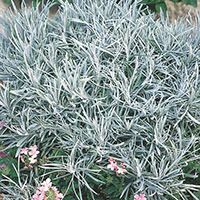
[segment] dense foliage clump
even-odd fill
[[[129,199],[138,194],[145,194],[148,199],[181,199],[198,198],[198,184],[190,184],[199,181],[196,175],[200,170],[187,168],[189,164],[195,165],[199,158],[200,98],[200,81],[199,70],[200,42],[199,29],[197,36],[192,35],[194,29],[179,22],[173,25],[163,18],[155,22],[153,14],[142,15],[141,7],[128,1],[119,2],[103,0],[91,2],[90,0],[74,0],[73,5],[62,1],[60,11],[56,17],[48,19],[48,12],[51,5],[47,4],[40,13],[38,8],[34,9],[23,8],[21,12],[10,13],[2,19],[6,36],[0,35],[0,80],[2,81],[0,91],[0,119],[5,123],[0,136],[1,142],[9,148],[17,148],[16,153],[18,164],[13,165],[17,175],[12,182],[5,174],[0,182],[1,189],[7,198],[14,199],[30,199],[42,181],[50,176],[53,184],[58,186],[65,199],[116,199],[120,197],[124,199]],[[20,149],[37,145],[38,151],[37,155],[40,159],[33,168],[21,170],[20,157]],[[117,173],[110,171],[114,165],[108,167],[108,158],[113,158],[110,164],[121,163],[122,168],[113,168]],[[125,172],[118,175],[119,169]]]
[[[166,0],[140,0],[140,3],[147,7],[152,11],[158,13],[160,13],[161,8],[163,12],[166,12],[167,10]],[[193,7],[197,7],[197,0],[170,0],[171,2],[176,3],[183,3],[187,5],[192,5]],[[48,2],[45,0],[33,0],[31,1],[33,6],[36,7],[37,5],[38,4],[42,2]],[[60,5],[60,1],[58,0],[49,0],[49,2],[52,2],[58,5]],[[13,0],[14,3],[19,5],[24,1],[18,0]],[[11,3],[11,0],[4,0],[4,3],[9,4]],[[71,0],[63,0],[65,1],[69,1],[67,2],[72,3],[75,1]],[[118,2],[122,2],[125,0],[118,0],[115,2],[120,3]],[[134,0],[132,0],[132,3],[136,1]],[[26,0],[25,1],[26,2]]]

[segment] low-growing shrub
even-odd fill
[[[1,19],[6,35],[0,35],[0,80],[2,81],[0,89],[0,118],[4,123],[0,133],[0,140],[7,150],[16,149],[15,159],[18,161],[12,165],[17,178],[3,174],[0,183],[0,190],[4,195],[5,199],[32,199],[45,180],[51,180],[53,185],[64,195],[64,199],[135,199],[144,198],[157,200],[168,199],[183,199],[198,198],[199,183],[196,183],[198,170],[196,166],[199,161],[200,100],[199,51],[200,38],[198,29],[196,35],[191,37],[194,31],[192,26],[183,25],[180,21],[172,25],[167,19],[154,20],[154,15],[141,15],[143,9],[127,0],[116,5],[116,1],[99,0],[92,3],[88,0],[74,0],[72,4],[61,2],[61,8],[56,17],[48,19],[48,14],[51,4],[46,4],[40,13],[39,8],[33,9],[23,8],[20,13],[16,9],[15,14],[11,11]],[[31,147],[38,151],[33,164],[22,160],[21,153]],[[191,164],[196,167],[191,170]],[[51,199],[55,198],[52,193]]]

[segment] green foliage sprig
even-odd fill
[[[167,7],[165,2],[167,1],[164,0],[142,0],[141,2],[145,5],[147,5],[153,12],[160,13],[161,8],[164,13],[167,11]],[[170,0],[175,3],[179,3],[181,2],[187,5],[191,5],[195,7],[197,7],[197,0]]]

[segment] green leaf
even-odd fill
[[[36,8],[39,1],[40,0],[33,0],[33,7]]]
[[[115,178],[113,182],[113,183],[116,188],[119,188],[120,184],[121,186],[121,181],[120,183],[119,179]]]
[[[194,194],[199,198],[200,198],[200,190],[199,192],[195,192]]]
[[[145,4],[149,5],[151,4],[154,5],[152,4],[164,3],[165,0],[143,0],[142,3]]]
[[[197,0],[182,0],[183,3],[187,5],[191,5],[195,7],[197,7]]]
[[[172,2],[177,3],[181,2],[181,0],[171,0]]]
[[[161,8],[164,13],[166,13],[167,9],[167,7],[165,3],[163,2],[161,3],[159,3],[155,4],[155,9],[158,14],[159,12],[160,14]]]
[[[115,187],[111,186],[106,188],[102,191],[102,192],[107,195],[111,195],[114,191],[115,193]]]
[[[4,146],[2,145],[0,145],[0,151],[4,149]]]
[[[11,170],[9,167],[6,167],[1,169],[1,173],[8,176]]]
[[[4,0],[3,2],[6,4],[10,4],[11,2],[11,0]]]
[[[113,183],[113,177],[109,175],[106,179],[107,184]]]

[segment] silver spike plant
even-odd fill
[[[199,71],[200,61],[200,29],[194,38],[189,38],[195,29],[190,25],[186,25],[179,21],[174,24],[170,24],[168,18],[155,19],[153,14],[144,14],[139,0],[133,4],[128,0],[121,1],[117,5],[116,0],[73,0],[73,3],[61,2],[61,6],[56,16],[52,18],[48,18],[51,3],[44,4],[41,11],[39,7],[27,8],[24,4],[19,12],[15,7],[2,17],[1,21],[5,34],[0,36],[0,80],[4,82],[0,89],[0,119],[6,123],[5,128],[1,131],[0,138],[8,148],[17,147],[16,158],[21,148],[35,144],[40,148],[41,155],[47,156],[48,161],[39,166],[44,170],[44,174],[35,179],[32,172],[28,177],[21,175],[19,162],[15,168],[19,178],[18,184],[5,175],[0,182],[0,191],[6,191],[4,199],[30,199],[34,192],[34,186],[45,177],[56,172],[63,172],[57,179],[71,175],[71,181],[66,185],[65,196],[67,200],[68,189],[72,186],[77,199],[85,199],[82,190],[83,185],[91,195],[91,199],[95,199],[98,194],[88,181],[88,177],[103,185],[104,183],[100,178],[101,171],[111,172],[106,167],[110,157],[126,164],[127,173],[123,175],[126,180],[120,198],[129,200],[131,195],[142,193],[146,194],[147,199],[161,200],[168,199],[189,199],[188,193],[196,200],[195,192],[199,190],[199,185],[185,183],[186,174],[183,169],[191,162],[199,159],[200,101],[200,75]],[[52,149],[62,149],[62,155],[48,156]],[[74,185],[74,181],[78,182],[78,189]],[[190,174],[194,179],[196,174]]]

